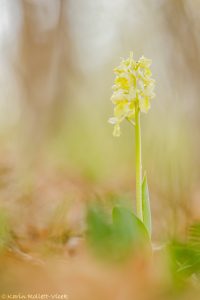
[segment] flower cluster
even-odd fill
[[[137,61],[133,60],[133,55],[131,52],[129,58],[121,61],[120,65],[113,70],[116,75],[113,88],[113,94],[111,100],[114,105],[114,117],[110,118],[109,122],[114,125],[114,129],[113,136],[120,136],[120,123],[125,119],[132,123],[134,126],[135,115],[136,109],[142,112],[147,112],[150,108],[150,100],[155,97],[154,90],[155,82],[151,76],[152,74],[150,69],[151,61],[143,56]]]

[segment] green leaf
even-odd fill
[[[144,225],[140,220],[140,219],[135,216],[130,209],[120,206],[115,206],[113,209],[112,215],[113,219],[113,224],[115,229],[118,234],[123,240],[126,239],[127,241],[131,241],[131,243],[136,245],[140,243],[141,241],[145,241],[149,240],[147,231]]]
[[[88,211],[87,218],[87,239],[89,244],[97,255],[110,260],[120,261],[127,258],[134,253],[135,249],[136,250],[146,249],[146,246],[149,246],[149,238],[148,233],[143,223],[134,215],[130,209],[120,206],[115,206],[112,211],[112,216],[108,215],[105,210],[98,206],[95,207],[90,207]]]
[[[87,214],[87,225],[88,229],[87,236],[89,243],[98,253],[104,256],[107,253],[111,243],[112,243],[111,239],[112,233],[112,228],[110,223],[109,223],[107,214],[99,207],[97,206],[95,207],[90,207]]]
[[[152,228],[151,221],[151,211],[150,204],[149,193],[147,180],[146,171],[143,178],[142,187],[142,204],[143,216],[143,220],[144,224],[146,227],[150,237],[151,237]]]

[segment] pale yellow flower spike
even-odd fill
[[[154,79],[151,78],[152,74],[150,69],[151,61],[143,56],[136,62],[133,58],[133,54],[131,51],[128,59],[123,59],[118,67],[113,70],[116,75],[112,89],[113,89],[111,100],[115,107],[114,110],[114,117],[110,118],[109,122],[114,125],[113,136],[120,136],[120,124],[124,119],[128,120],[131,124],[135,125],[135,111],[137,106],[141,112],[147,113],[150,108],[150,100],[155,97],[154,91],[155,83]]]

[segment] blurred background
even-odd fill
[[[107,121],[112,114],[113,108],[110,99],[114,76],[113,68],[118,65],[121,57],[127,57],[132,50],[136,59],[143,55],[153,60],[152,68],[153,76],[156,80],[156,97],[148,114],[142,116],[142,137],[143,169],[147,170],[153,213],[154,240],[162,240],[184,230],[185,226],[195,219],[200,218],[200,190],[199,183],[200,175],[199,108],[200,36],[200,1],[157,0],[153,1],[139,0],[117,0],[113,1],[101,0],[0,0],[0,180],[1,206],[7,208],[16,232],[23,237],[46,229],[55,215],[55,210],[69,202],[72,207],[71,220],[74,225],[78,219],[81,224],[84,208],[82,203],[96,197],[111,198],[117,195],[134,203],[135,182],[134,141],[134,132],[127,123],[123,125],[121,138],[112,137],[112,127]]]
[[[0,0],[0,251],[7,246],[6,258],[0,255],[0,268],[1,274],[0,291],[23,291],[38,290],[71,292],[75,299],[89,299],[87,287],[92,291],[93,299],[131,299],[146,287],[156,291],[158,286],[170,281],[159,259],[155,269],[141,258],[118,274],[115,270],[100,269],[79,256],[86,253],[82,237],[85,227],[85,215],[87,204],[94,199],[106,205],[121,201],[135,207],[135,149],[133,129],[127,124],[123,124],[121,138],[112,137],[113,128],[107,120],[114,113],[110,99],[114,77],[113,68],[119,64],[121,57],[128,57],[131,50],[136,60],[143,55],[151,59],[153,76],[156,80],[156,97],[148,114],[142,114],[142,141],[143,169],[147,171],[151,200],[153,220],[153,242],[162,244],[177,234],[183,235],[189,225],[200,218],[200,141],[199,137],[200,119],[199,83],[200,65],[200,0],[83,0]],[[41,258],[52,257],[52,253],[58,256],[58,260],[45,265]],[[77,252],[79,260],[67,260]],[[168,293],[163,299],[172,299]]]

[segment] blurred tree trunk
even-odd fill
[[[22,29],[19,44],[19,59],[16,65],[16,72],[21,86],[23,107],[22,112],[22,138],[20,142],[20,150],[24,164],[26,164],[25,169],[29,168],[29,171],[35,165],[38,157],[42,151],[44,145],[53,129],[55,129],[64,115],[64,106],[67,94],[69,74],[71,74],[71,65],[70,61],[71,53],[71,45],[69,35],[69,27],[66,13],[68,4],[68,0],[42,0],[38,1],[32,0],[21,0],[22,10]]]
[[[171,64],[170,69],[176,83],[178,78],[181,84],[186,84],[187,78],[189,83],[193,83],[192,90],[196,90],[198,95],[199,85],[200,61],[200,57],[199,53],[200,51],[199,32],[200,28],[197,27],[200,25],[195,16],[195,11],[200,9],[199,3],[191,1],[185,0],[166,0],[163,9],[164,19],[166,22],[166,28],[169,34],[170,40],[171,38],[173,50],[172,48]],[[190,99],[191,102],[194,99]],[[179,76],[177,78],[177,73]]]

